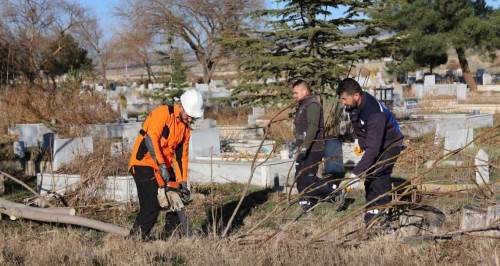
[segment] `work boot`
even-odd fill
[[[336,204],[338,205],[336,211],[339,212],[344,210],[348,208],[349,203],[348,203],[346,198],[347,194],[343,189],[335,198]]]
[[[365,212],[364,219],[365,225],[368,226],[373,222],[375,218],[379,217],[381,214],[379,210],[377,209],[373,209]]]
[[[308,199],[303,199],[298,202],[298,203],[303,212],[306,212],[310,210],[316,203],[314,200]]]
[[[368,211],[367,211],[364,216],[365,225],[368,227],[369,226],[375,226],[379,228],[389,228],[391,224],[391,219],[389,215],[387,210],[381,211],[378,209],[373,209]],[[374,224],[372,224],[375,219],[378,221]]]

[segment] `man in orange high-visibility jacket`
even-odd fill
[[[132,235],[140,234],[143,239],[148,239],[150,232],[156,221],[161,208],[158,198],[159,188],[164,188],[171,190],[187,191],[188,149],[191,132],[189,126],[193,118],[200,118],[203,114],[203,100],[201,94],[192,88],[182,94],[180,103],[176,103],[172,106],[162,105],[154,109],[147,117],[135,141],[129,164],[129,170],[132,174],[137,187],[140,209],[130,233]],[[165,229],[167,230],[168,223],[171,213],[167,211],[167,223]]]

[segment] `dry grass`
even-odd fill
[[[205,118],[210,118],[216,120],[218,125],[248,125],[248,115],[252,112],[250,107],[238,107],[234,108],[229,106],[219,106],[216,111],[215,109],[205,111]]]
[[[43,123],[53,128],[60,134],[68,134],[71,126],[75,126],[89,124],[115,121],[119,116],[106,104],[102,96],[92,92],[75,90],[54,90],[38,88],[30,88],[20,87],[18,88],[0,89],[0,112],[2,116],[0,123],[1,132],[6,132],[7,127],[17,123]]]
[[[24,221],[1,221],[0,229],[0,265],[104,265],[143,264],[198,265],[330,265],[342,264],[365,265],[496,265],[500,264],[500,244],[498,240],[464,236],[446,241],[424,241],[410,244],[386,235],[346,234],[363,227],[360,209],[364,203],[362,192],[356,192],[350,195],[357,200],[347,211],[336,213],[330,204],[324,203],[313,211],[296,222],[290,223],[299,213],[297,206],[292,206],[285,211],[278,211],[287,206],[286,196],[267,190],[251,189],[242,206],[228,239],[218,238],[229,216],[235,208],[239,193],[243,190],[243,185],[230,185],[194,186],[195,197],[188,209],[191,224],[195,230],[194,236],[182,239],[173,238],[166,241],[143,242],[109,236],[94,231],[73,227],[50,225]],[[67,196],[72,206],[85,206],[83,215],[129,227],[137,211],[137,205],[113,205],[97,200],[95,196],[105,176],[123,173],[128,154],[115,159],[107,155],[110,143],[99,143],[93,155],[78,159],[78,164],[68,165],[64,171],[80,173],[87,181],[74,193]],[[485,199],[481,193],[472,192],[444,195],[423,195],[423,203],[438,207],[445,212],[447,221],[442,230],[446,232],[458,230],[459,211],[463,206],[484,204]],[[402,156],[397,166],[397,173],[404,177],[414,176],[426,172],[422,165],[425,161],[439,158],[442,149],[434,145],[432,135],[411,141],[406,144],[412,150]],[[487,148],[494,164],[498,165],[500,158],[498,137],[477,141],[477,147]],[[446,177],[450,180],[462,180],[470,174],[449,169],[442,172],[427,172],[423,178],[429,179]],[[285,130],[277,124],[272,135],[286,140]],[[493,186],[494,196],[500,193],[500,184]],[[353,217],[340,227],[339,222],[349,215]],[[320,241],[314,241],[316,235],[328,232]],[[232,118],[245,116],[242,111]],[[156,233],[160,229],[161,221],[155,227]],[[340,240],[348,240],[347,244],[340,244]],[[495,169],[492,175],[499,175]],[[268,238],[277,232],[276,237]]]
[[[469,95],[465,101],[461,101],[460,103],[471,104],[500,104],[500,93],[496,93],[492,92],[493,93],[477,93]]]
[[[81,210],[86,210],[85,206],[94,206],[102,203],[99,196],[103,194],[105,182],[105,178],[109,176],[121,176],[128,175],[128,161],[130,157],[130,153],[128,152],[113,156],[110,155],[111,140],[99,139],[94,144],[94,151],[92,154],[76,158],[73,162],[60,168],[57,172],[68,174],[77,174],[81,176],[81,180],[78,186],[74,187],[71,193],[66,193],[64,197],[68,205],[72,207],[79,206]]]
[[[361,226],[361,219],[355,219],[338,232],[329,236],[326,242],[310,242],[310,236],[317,232],[329,230],[342,214],[336,213],[325,203],[314,212],[302,218],[279,237],[264,243],[243,245],[234,239],[220,239],[198,233],[192,237],[183,239],[174,238],[164,241],[142,242],[115,237],[75,227],[61,227],[22,221],[1,221],[0,226],[0,265],[128,265],[132,264],[139,265],[151,264],[156,265],[331,265],[437,265],[494,265],[498,262],[500,254],[500,244],[497,240],[475,238],[466,236],[450,241],[425,242],[410,244],[382,235],[351,245],[336,245],[342,234]],[[233,234],[236,235],[247,230],[268,213],[269,208],[268,204],[277,203],[280,197],[276,194],[271,194],[266,204],[254,209],[244,222],[244,226]],[[264,226],[256,233],[260,236],[270,235],[276,227],[284,224],[297,213],[297,209],[293,208],[279,217],[274,217],[271,223]],[[456,213],[447,212],[449,220],[458,220]],[[125,212],[118,212],[112,216],[130,216]],[[113,220],[107,212],[108,220]],[[123,219],[115,222],[122,223]]]

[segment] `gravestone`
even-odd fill
[[[445,151],[451,151],[465,147],[468,144],[473,141],[473,129],[471,128],[467,128],[465,129],[461,129],[449,130],[445,132],[445,136],[444,147]]]
[[[251,127],[255,127],[257,124],[256,117],[253,115],[248,115],[247,121],[247,125]]]
[[[489,226],[495,225],[500,217],[500,205],[496,204],[497,205],[489,205],[486,209],[474,207],[466,207],[462,209],[462,216],[460,222],[460,230],[467,230],[482,229]],[[500,237],[500,233],[496,228],[491,230],[486,230],[479,232],[474,233],[475,235],[479,235],[491,238],[491,237],[496,238]]]
[[[136,123],[127,123],[122,125],[123,128],[122,133],[123,142],[125,143],[125,148],[132,150],[135,140],[138,135],[140,130],[142,127],[142,123],[138,122],[134,122]]]
[[[257,118],[259,118],[265,115],[265,109],[261,107],[252,107],[252,115]]]
[[[465,84],[459,84],[458,83],[456,92],[457,100],[466,100],[467,98],[467,85]]]
[[[476,183],[479,185],[487,184],[490,182],[489,165],[489,158],[487,153],[482,149],[480,149],[475,158],[476,173]]]
[[[218,128],[206,128],[204,129],[197,129],[191,131],[191,136],[189,144],[189,157],[192,158],[201,157],[220,156],[220,137]]]
[[[199,91],[201,93],[207,92],[209,89],[209,84],[201,83],[196,83],[195,85],[195,89]]]
[[[24,158],[25,156],[25,149],[24,142],[22,141],[15,141],[17,142],[13,142],[13,153],[20,158]]]
[[[215,87],[223,87],[224,85],[224,81],[222,80],[212,80],[210,83],[210,85],[213,85]]]
[[[492,78],[491,74],[487,73],[484,73],[482,76],[482,84],[485,85],[491,85],[492,83]]]
[[[498,204],[494,205],[488,206],[487,211],[487,220],[488,224],[492,224],[499,220],[500,218],[500,204]]]
[[[52,168],[54,172],[63,165],[69,163],[74,160],[78,156],[83,156],[89,154],[93,152],[93,141],[92,137],[86,137],[82,138],[56,139],[55,138],[54,143],[53,164]]]
[[[463,230],[467,230],[479,228],[484,227],[486,224],[486,212],[480,209],[478,209],[470,207],[464,207],[462,210],[462,216],[460,222],[460,229]]]
[[[425,75],[424,78],[424,87],[428,87],[433,86],[436,84],[435,81],[435,75]]]
[[[18,135],[18,140],[24,142],[25,148],[33,147],[37,147],[39,143],[43,141],[43,135],[47,133],[53,132],[43,124],[18,124],[13,127],[9,129],[9,134],[14,135]]]
[[[422,84],[415,84],[415,97],[419,99],[422,99],[424,95],[424,85]]]
[[[110,150],[110,155],[113,156],[119,156],[123,154],[123,143],[121,142],[113,142],[115,143],[111,143]]]
[[[423,78],[423,71],[419,70],[415,72],[415,75],[416,81],[424,79]]]
[[[105,124],[104,127],[106,131],[106,137],[109,138],[118,138],[123,136],[123,125],[121,124]],[[93,137],[95,137],[94,135]]]

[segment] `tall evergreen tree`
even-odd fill
[[[236,50],[240,59],[239,64],[239,70],[242,81],[233,93],[242,103],[266,104],[280,102],[290,98],[290,94],[287,83],[297,78],[302,78],[307,80],[311,83],[313,92],[325,95],[334,95],[336,85],[341,78],[345,77],[351,65],[364,58],[368,58],[374,55],[370,50],[373,37],[379,33],[376,26],[363,14],[370,3],[366,1],[362,1],[282,0],[277,3],[280,7],[275,9],[259,10],[255,15],[264,19],[263,30],[249,32],[236,36],[227,36],[225,43]],[[339,8],[346,8],[345,13],[339,17],[333,17],[333,11]]]
[[[500,12],[487,6],[485,0],[381,0],[374,4],[375,8],[371,9],[370,14],[376,21],[381,22],[389,29],[396,33],[391,39],[398,43],[395,47],[400,47],[393,54],[399,54],[400,63],[407,66],[409,60],[419,65],[425,65],[431,68],[443,61],[443,50],[451,48],[456,51],[467,84],[472,91],[476,90],[477,86],[470,69],[466,55],[466,51],[474,51],[483,54],[488,54],[493,57],[496,51],[500,46]]]

